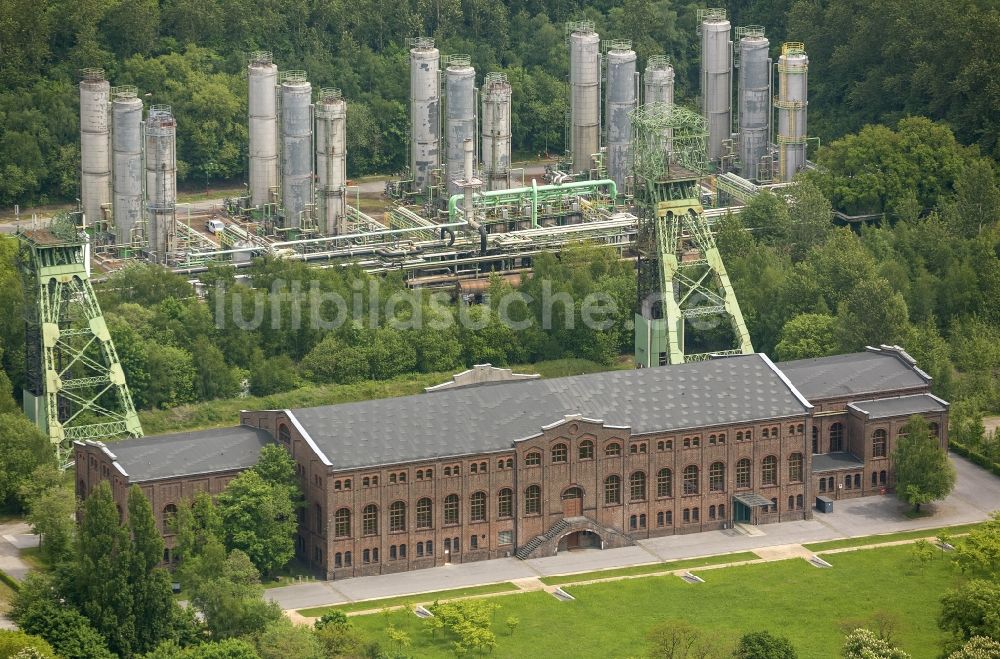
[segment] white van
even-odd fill
[[[210,233],[215,234],[224,230],[226,225],[222,220],[216,219],[211,219],[207,221],[205,226],[207,231]]]

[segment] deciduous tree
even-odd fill
[[[915,512],[919,512],[921,505],[947,496],[954,487],[957,474],[946,453],[940,446],[938,438],[931,434],[926,420],[921,416],[914,415],[901,429],[902,436],[898,441],[892,456],[896,471],[896,486],[897,496],[913,506]]]

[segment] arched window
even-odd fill
[[[838,422],[831,425],[830,430],[830,452],[839,452],[843,451],[844,430],[843,423]]]
[[[473,475],[474,474],[478,473],[478,468],[477,463],[473,462],[470,467],[470,471]]]
[[[166,505],[163,510],[163,527],[166,532],[173,532],[173,525],[177,512],[177,506],[172,503]]]
[[[390,547],[389,558],[391,560],[396,560],[397,558],[397,546],[395,545],[391,545]]]
[[[362,514],[363,534],[366,535],[378,535],[378,510],[377,506],[373,504],[368,504],[363,510]]]
[[[509,469],[513,468],[513,459],[509,457],[506,461],[505,465],[507,469]]]
[[[504,461],[503,459],[499,459],[497,464],[497,468],[500,470],[504,469]]]
[[[568,453],[566,444],[562,443],[558,443],[553,446],[551,452],[551,459],[552,463],[563,463],[567,462]]]
[[[657,511],[657,526],[660,527],[664,526],[664,513],[663,511],[659,511],[658,513]]]
[[[826,479],[822,478],[820,479],[819,480],[819,491],[822,492],[826,492]]]
[[[362,486],[365,487],[369,487],[371,483],[370,478],[365,476],[362,480]]]
[[[397,481],[397,474],[395,473],[390,473],[389,476],[389,483],[394,485]]]
[[[844,476],[844,482],[843,487],[846,489],[851,489],[852,487],[852,478],[850,474]]]
[[[834,477],[831,476],[827,478],[827,489],[832,492],[834,489]]]
[[[788,463],[789,482],[801,482],[803,479],[803,454],[796,452],[789,455]]]
[[[657,497],[672,497],[672,471],[668,468],[662,468],[657,475]]]
[[[416,480],[419,481],[423,480],[424,473],[423,470],[417,470],[416,473]]]
[[[788,435],[794,435],[795,433],[795,425],[791,423],[788,427]]]
[[[444,524],[448,525],[453,524],[458,524],[460,519],[459,511],[460,505],[458,494],[449,494],[444,501]]]
[[[646,474],[640,470],[631,474],[629,483],[630,487],[630,501],[641,501],[646,499]]]
[[[726,433],[720,433],[718,436],[718,444],[722,444],[726,443]]]
[[[445,468],[444,466],[444,472],[443,472],[445,477],[450,477],[451,475],[451,468],[450,466],[446,466]]]
[[[771,499],[771,507],[770,512],[777,512],[778,510],[778,506],[777,499],[776,497]]]
[[[317,532],[321,535],[325,533],[325,526],[324,521],[323,510],[321,505],[317,503],[315,506],[315,527]]]
[[[663,440],[661,440],[657,442],[657,451],[661,451],[665,450],[665,445]]]
[[[629,519],[629,526],[630,530],[636,530],[637,528],[638,516],[636,515],[631,515]]]
[[[347,550],[344,554],[344,563],[345,567],[352,567],[352,552]]]
[[[803,508],[803,496],[802,494],[798,494],[797,496],[796,494],[796,506],[799,510]]]
[[[862,474],[858,473],[854,475],[854,486],[857,490],[861,488],[861,475]]]
[[[887,483],[887,471],[882,469],[879,473],[879,484],[882,485],[886,485]]]
[[[739,442],[743,441],[744,435],[742,431],[737,431],[735,438],[737,442]]]
[[[370,549],[364,549],[363,552],[363,563],[367,564],[371,562],[371,553]]]
[[[422,557],[424,553],[424,547],[423,542],[417,542],[416,545],[416,556],[418,557]]]
[[[647,515],[645,514],[640,514],[639,517],[639,527],[643,529],[647,528]]]
[[[742,458],[737,462],[735,475],[736,483],[735,481],[736,488],[751,488],[751,462],[749,458]]]
[[[789,495],[788,498],[788,509],[790,510],[794,510],[794,495]]]
[[[470,501],[470,520],[473,522],[481,522],[486,521],[487,515],[486,511],[487,507],[487,496],[485,492],[480,491],[472,494]]]
[[[531,485],[525,491],[525,514],[541,514],[541,491],[539,485]]]
[[[770,434],[769,428],[766,427],[762,429],[762,433],[761,434],[762,438],[769,438]]]
[[[762,462],[762,486],[770,486],[777,485],[777,458],[774,456],[766,456]]]
[[[507,488],[502,488],[498,494],[498,518],[508,518],[512,516],[513,500],[513,493],[511,489]]]
[[[871,484],[873,488],[878,486],[878,472],[874,471],[871,474]]]
[[[590,440],[583,440],[578,447],[578,455],[580,460],[586,460],[594,458],[594,443]]]
[[[389,528],[390,532],[397,532],[406,530],[406,504],[401,501],[396,501],[390,505],[389,512]]]
[[[726,518],[725,509],[725,505],[723,504],[719,504],[718,509],[718,516],[720,520],[725,520]]]
[[[873,457],[886,457],[887,453],[887,432],[883,429],[878,429],[874,431],[872,441],[872,453]]]
[[[817,426],[812,426],[812,454],[819,454],[819,430]]]
[[[334,568],[338,568],[342,567],[343,563],[342,553],[338,551],[335,555]]]
[[[699,521],[700,512],[700,508],[698,507],[693,507],[692,510],[692,521],[697,522]]]
[[[541,464],[541,454],[538,452],[529,452],[525,457],[525,466],[537,466]]]
[[[433,476],[433,470],[428,468],[425,472],[425,478],[430,480]]]
[[[338,537],[350,537],[351,533],[351,511],[347,508],[341,508],[336,511],[334,518],[335,536]]]
[[[616,442],[612,442],[605,447],[605,457],[616,457],[621,455],[621,444]]]
[[[432,502],[430,498],[425,497],[418,500],[416,507],[416,528],[423,529],[432,528],[433,520],[432,509]]]
[[[725,465],[721,462],[715,462],[711,464],[709,472],[709,488],[710,492],[721,492],[725,490]]]
[[[488,469],[488,463],[484,461],[480,463],[480,473],[487,473]]]
[[[278,440],[285,444],[290,444],[291,435],[290,430],[287,425],[281,424],[278,429]]]
[[[683,473],[683,495],[689,495],[698,494],[699,490],[699,470],[697,466],[693,465],[684,468]]]
[[[606,478],[604,483],[605,497],[605,505],[614,505],[621,504],[621,478],[616,475],[611,475]]]
[[[715,520],[716,518],[716,506],[714,505],[710,505],[709,510],[709,520]]]

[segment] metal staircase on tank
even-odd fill
[[[142,436],[142,431],[117,353],[91,283],[87,263],[88,253],[86,240],[72,215],[56,217],[50,227],[20,231],[19,263],[26,305],[26,384],[24,394],[24,412],[52,442],[61,462],[69,454],[73,440],[99,440]]]
[[[680,106],[655,103],[639,107],[632,114],[632,147],[636,203],[640,210],[640,226],[637,241],[639,253],[639,312],[635,317],[635,358],[639,368],[704,360],[714,355],[751,354],[753,350],[749,334],[725,267],[705,217],[700,197],[700,181],[709,171],[707,156],[707,128],[701,116]],[[697,332],[694,336],[685,336],[688,326]]]

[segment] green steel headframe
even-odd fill
[[[24,394],[24,411],[54,445],[61,460],[68,455],[74,440],[101,440],[143,435],[120,362],[87,272],[85,243],[70,216],[61,216],[48,228],[20,232],[19,262],[26,301],[26,343],[27,379]]]
[[[640,208],[639,251],[639,311],[635,318],[635,351],[637,364],[642,367],[697,361],[717,354],[750,354],[753,349],[743,316],[701,205],[699,180],[710,171],[707,155],[707,127],[702,115],[678,106],[656,103],[641,106],[632,112],[632,146],[636,201]],[[691,348],[685,340],[685,329],[689,326],[703,336],[692,337]],[[706,347],[721,337],[728,341],[728,345]],[[728,322],[730,332],[719,332],[719,327]]]

